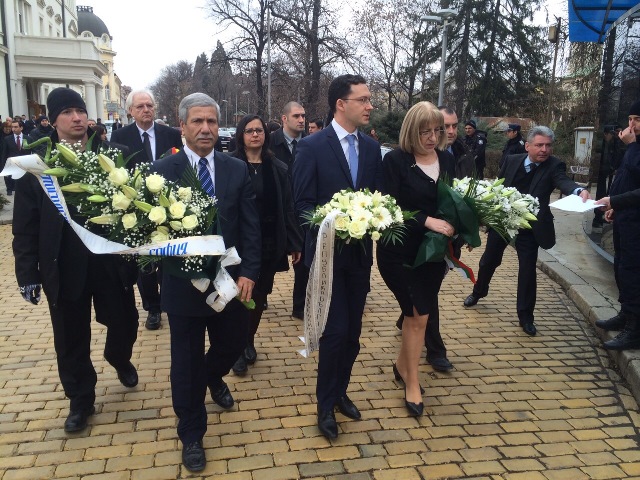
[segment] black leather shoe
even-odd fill
[[[463,305],[466,307],[471,307],[477,304],[481,297],[477,296],[473,293],[468,296],[464,299]]]
[[[336,439],[338,436],[337,424],[335,418],[333,410],[328,410],[326,411],[318,411],[317,420],[317,424],[320,431],[327,439]]]
[[[244,376],[247,372],[248,370],[247,363],[243,352],[243,354],[241,354],[232,367],[232,369],[235,375],[240,376]]]
[[[536,335],[537,331],[536,327],[533,321],[529,322],[524,322],[520,321],[520,325],[522,329],[527,335],[534,336]]]
[[[137,372],[135,367],[130,362],[124,368],[116,369],[118,378],[122,385],[129,388],[133,388],[137,385],[139,380]]]
[[[358,409],[346,395],[339,398],[336,402],[336,406],[341,413],[349,418],[356,420],[361,420],[361,414]]]
[[[636,349],[640,348],[640,331],[625,327],[616,337],[603,343],[603,347],[608,350],[620,351],[623,350]]]
[[[253,345],[249,345],[245,348],[244,353],[244,357],[246,360],[247,364],[252,365],[256,362],[257,358],[257,353],[255,348]]]
[[[403,378],[399,372],[397,368],[396,364],[393,365],[393,370],[394,376],[396,381],[398,381],[404,385],[405,383]],[[421,394],[424,394],[425,392],[423,388],[423,387],[420,386],[420,390]]]
[[[424,406],[423,402],[417,403],[409,402],[406,398],[406,385],[405,388],[405,405],[410,416],[420,416],[423,414]]]
[[[453,366],[450,362],[446,357],[440,357],[438,358],[428,359],[428,362],[432,365],[433,369],[439,372],[447,372],[452,370]]]
[[[152,313],[150,312],[147,317],[145,324],[146,329],[151,330],[155,330],[159,329],[161,322],[161,314],[160,312],[156,313]]]
[[[221,407],[225,409],[229,409],[233,407],[234,403],[234,400],[230,392],[226,383],[222,382],[222,385],[215,390],[216,391],[211,390],[211,396],[214,402]]]
[[[206,463],[206,457],[201,441],[196,441],[183,446],[182,457],[182,462],[186,469],[192,472],[199,472],[205,469]]]
[[[65,432],[70,433],[77,432],[83,430],[87,427],[87,419],[95,413],[95,407],[91,405],[91,408],[87,409],[71,411],[70,412],[64,424],[64,428]]]
[[[7,196],[11,196],[13,195],[13,191],[9,190],[7,192]]]
[[[299,320],[303,320],[304,318],[304,312],[299,310],[294,310],[291,316]]]
[[[627,319],[626,318],[625,313],[621,312],[611,318],[606,320],[597,320],[595,323],[596,326],[606,331],[621,331],[625,327]]]

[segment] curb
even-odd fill
[[[602,295],[593,287],[585,282],[580,276],[563,265],[554,257],[544,250],[540,250],[537,264],[538,268],[550,278],[560,285],[567,295],[590,324],[603,342],[616,336],[610,332],[606,332],[594,326],[597,320],[610,318],[618,313],[617,309]],[[626,351],[607,351],[612,360],[618,365],[622,375],[629,385],[630,390],[636,401],[640,402],[640,350],[628,350]]]

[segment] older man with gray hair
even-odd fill
[[[112,131],[110,140],[128,147],[133,155],[128,163],[128,168],[143,163],[151,163],[173,148],[182,149],[182,139],[179,131],[164,125],[159,124],[154,121],[156,104],[153,94],[147,90],[137,90],[132,92],[127,96],[125,107],[135,121],[126,126]],[[150,330],[157,330],[161,324],[160,294],[159,290],[158,273],[152,265],[140,272],[137,283],[144,310],[148,312],[145,327]]]
[[[227,267],[240,292],[220,313],[214,311],[206,302],[207,296],[213,291],[213,287],[202,293],[194,287],[189,279],[173,275],[168,269],[163,269],[162,308],[168,315],[171,337],[171,382],[173,407],[178,417],[178,435],[183,444],[182,460],[187,469],[194,472],[204,470],[206,462],[202,441],[207,429],[207,414],[205,406],[207,386],[214,402],[224,409],[230,409],[235,402],[222,377],[227,374],[246,346],[246,334],[248,326],[248,312],[240,301],[251,300],[253,286],[259,275],[261,256],[261,230],[254,192],[246,163],[213,149],[218,138],[219,106],[211,97],[202,93],[194,93],[184,98],[179,105],[179,116],[186,143],[182,151],[155,162],[152,168],[169,180],[180,181],[188,169],[195,169],[206,192],[218,199],[217,230],[221,232],[227,248],[235,246],[242,260],[240,265]],[[205,355],[205,331],[208,335],[210,345]],[[211,273],[215,276],[215,264]]]
[[[519,192],[537,197],[540,204],[540,210],[531,230],[521,229],[514,240],[519,262],[517,296],[517,312],[520,325],[525,333],[532,336],[536,334],[536,327],[534,323],[534,311],[536,300],[536,265],[539,246],[547,250],[555,245],[555,233],[553,219],[549,206],[550,196],[553,190],[557,188],[565,195],[573,194],[578,195],[585,201],[590,197],[588,192],[566,176],[566,164],[552,154],[552,147],[555,135],[549,127],[540,126],[530,129],[525,146],[527,153],[507,156],[497,178],[505,178],[504,186],[515,187]],[[472,292],[464,301],[464,307],[475,306],[481,298],[487,296],[490,282],[495,271],[500,264],[507,244],[494,230],[489,230],[485,251],[480,260],[477,281]]]

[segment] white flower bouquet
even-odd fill
[[[119,150],[103,150],[96,153],[90,148],[93,138],[88,141],[85,151],[80,151],[80,145],[71,145],[61,142],[52,149],[48,137],[49,143],[44,161],[49,168],[42,174],[56,176],[66,203],[75,207],[74,217],[82,226],[104,238],[129,246],[134,247],[176,239],[210,234],[216,213],[215,200],[202,189],[194,169],[187,169],[181,183],[172,182],[157,174],[149,173],[149,165],[143,165],[134,170],[126,169],[127,161]],[[206,257],[196,255],[181,258],[182,270],[197,272],[203,269],[207,261]],[[139,262],[143,265],[153,260],[153,257],[141,257]],[[39,141],[28,147],[37,146]]]
[[[503,186],[504,178],[491,181],[466,178],[453,181],[453,189],[465,198],[478,217],[480,225],[488,226],[494,230],[508,242],[512,241],[517,234],[519,229],[531,229],[530,221],[535,221],[540,208],[538,199],[527,194],[520,193],[516,188]]]
[[[335,225],[336,238],[345,244],[369,238],[373,240],[394,243],[401,241],[405,229],[404,222],[414,217],[416,213],[403,211],[397,204],[394,198],[376,191],[372,193],[367,189],[356,191],[346,189],[334,194],[330,201],[324,205],[317,207],[311,214],[307,215],[308,224],[318,227],[329,214],[336,214]]]

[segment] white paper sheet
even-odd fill
[[[570,212],[582,213],[597,208],[601,207],[602,205],[591,199],[588,199],[585,203],[580,196],[576,195],[568,195],[554,202],[549,205],[551,207]]]

